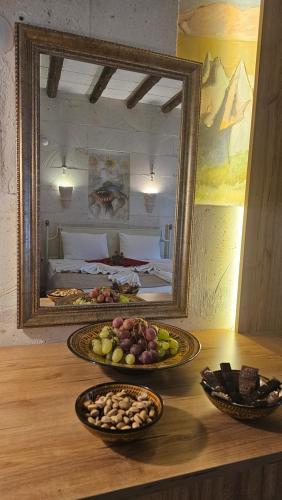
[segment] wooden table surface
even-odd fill
[[[220,361],[230,361],[234,368],[239,368],[243,362],[259,367],[262,374],[282,378],[281,343],[262,337],[246,337],[228,332],[207,331],[196,333],[202,344],[202,352],[192,363],[182,367],[142,376],[128,376],[109,369],[105,370],[77,358],[69,352],[65,344],[55,344],[0,348],[0,378],[1,390],[0,413],[0,500],[18,498],[30,500],[40,498],[72,499],[93,496],[111,499],[137,498],[141,490],[147,492],[146,498],[156,498],[150,494],[159,485],[166,488],[182,478],[195,477],[210,471],[222,471],[234,464],[265,463],[282,460],[282,408],[272,415],[259,422],[247,424],[233,419],[219,412],[206,398],[199,383],[199,371],[206,366],[216,370]],[[74,402],[78,394],[86,388],[107,380],[126,380],[147,384],[161,393],[165,404],[163,416],[148,436],[135,443],[121,444],[110,447],[87,431],[77,418],[74,409]]]

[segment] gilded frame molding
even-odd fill
[[[123,315],[142,315],[148,318],[174,318],[188,316],[189,267],[191,244],[192,216],[195,179],[200,102],[201,64],[158,53],[88,37],[17,23],[16,28],[16,66],[17,152],[18,214],[18,328],[74,324],[83,324],[111,319],[121,312],[119,304],[93,306],[89,305],[79,306],[40,307],[39,301],[40,279],[40,259],[39,164],[40,136],[39,98],[40,94],[39,77],[39,57],[42,52],[74,58],[82,61],[114,66],[183,80],[183,98],[179,154],[175,242],[183,242],[174,244],[174,267],[173,300],[169,302],[133,303],[122,306]]]

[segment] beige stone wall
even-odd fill
[[[22,14],[27,23],[103,38],[164,52],[175,53],[177,6],[177,0],[144,0],[140,1],[120,0],[63,0],[59,2],[54,0],[22,0],[3,0],[0,4],[0,15],[4,15],[12,25]],[[16,258],[17,252],[16,233],[17,215],[16,192],[16,150],[14,49],[0,59],[0,201],[1,205],[0,218],[0,345],[64,341],[76,326],[18,330],[16,326]],[[230,314],[234,301],[234,282],[236,275],[234,264],[236,257],[236,233],[237,209],[226,207],[211,207],[197,206],[195,212],[193,248],[193,255],[191,267],[191,290],[189,319],[179,320],[178,323],[190,328],[219,328],[231,326],[232,320]]]

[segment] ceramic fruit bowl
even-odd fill
[[[200,351],[201,347],[199,342],[192,334],[174,326],[154,321],[154,325],[159,328],[166,329],[170,337],[176,340],[179,346],[178,352],[175,354],[155,362],[147,364],[142,364],[138,363],[129,365],[124,362],[115,362],[93,352],[93,341],[99,339],[99,335],[104,327],[111,326],[111,322],[104,322],[86,326],[72,333],[68,339],[67,344],[70,350],[77,356],[85,360],[93,363],[111,367],[124,371],[128,373],[136,371],[143,372],[171,368],[180,366],[191,361],[197,356]]]
[[[158,422],[162,415],[163,411],[163,404],[161,396],[145,386],[127,383],[120,383],[110,382],[91,387],[82,392],[78,397],[75,404],[75,410],[79,419],[90,432],[108,442],[129,441],[138,439],[146,433]],[[91,407],[89,407],[89,401],[92,402],[98,401],[109,393],[114,397],[123,392],[134,401],[138,398],[145,398],[153,409],[154,417],[148,418],[148,422],[144,421],[138,427],[132,428],[132,424],[130,421],[129,425],[124,425],[125,429],[116,428],[117,424],[108,424],[108,428],[104,427],[95,423],[105,412],[104,408],[98,410],[101,416],[90,417]],[[127,413],[132,416],[128,408]],[[126,415],[125,409],[123,414]],[[94,411],[97,415],[97,410]],[[115,428],[111,428],[113,425]]]

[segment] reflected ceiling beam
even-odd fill
[[[55,56],[51,56],[50,59],[48,74],[47,85],[46,91],[49,98],[55,98],[57,95],[58,88],[62,70],[64,58],[63,57]]]
[[[127,99],[126,101],[126,105],[128,109],[132,109],[144,96],[156,83],[158,83],[161,78],[162,77],[150,75],[146,77],[145,77],[137,87],[130,95]]]
[[[90,102],[92,103],[96,103],[101,96],[113,74],[116,72],[116,68],[109,67],[105,66],[103,69],[101,74],[89,98]]]
[[[164,113],[168,113],[182,102],[182,91],[180,91],[166,102],[161,108],[161,111]]]

